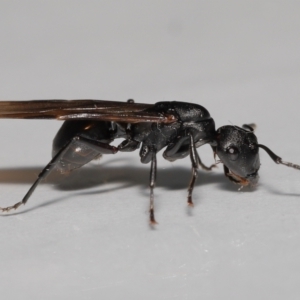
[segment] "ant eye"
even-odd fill
[[[239,154],[239,150],[235,147],[233,146],[231,146],[227,148],[226,151],[229,154],[230,160],[234,161],[238,158]]]

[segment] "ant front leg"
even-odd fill
[[[203,169],[207,171],[211,171],[213,168],[217,167],[217,164],[212,164],[211,166],[207,167],[201,160],[199,155],[197,151],[196,151],[198,163],[201,167]]]
[[[188,197],[187,202],[189,206],[193,206],[192,195],[192,194],[194,187],[198,174],[198,162],[199,160],[201,163],[200,158],[198,159],[198,154],[195,146],[194,139],[192,134],[189,134],[190,138],[190,157],[192,165],[192,176],[188,189]]]
[[[198,176],[198,169],[200,165],[203,170],[209,171],[216,167],[216,164],[212,164],[212,165],[208,167],[202,162],[198,153],[196,149],[196,146],[192,134],[189,134],[190,138],[190,144],[189,149],[190,153],[190,157],[192,165],[192,176],[188,189],[188,199],[187,201],[189,206],[193,206],[192,195],[192,194],[196,180]]]
[[[46,166],[41,172],[36,180],[26,194],[22,200],[22,201],[18,202],[12,206],[7,207],[3,208],[0,207],[0,211],[7,212],[13,209],[16,209],[23,204],[24,206],[40,182],[42,180],[46,178],[50,173],[64,157],[64,155],[68,156],[71,150],[72,154],[72,147],[78,144],[89,148],[99,154],[114,154],[118,152],[117,148],[106,143],[99,142],[99,141],[79,136],[74,136],[68,143],[63,146]]]

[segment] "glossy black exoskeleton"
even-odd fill
[[[236,126],[223,126],[216,130],[214,121],[207,110],[203,107],[196,104],[180,102],[159,102],[153,105],[147,104],[137,104],[132,100],[128,100],[127,103],[95,100],[38,100],[34,101],[6,101],[0,102],[0,118],[33,118],[48,119],[54,118],[65,121],[53,141],[52,159],[42,171],[23,199],[15,205],[0,209],[5,212],[17,208],[21,205],[26,203],[40,181],[46,177],[53,168],[57,168],[64,172],[72,171],[105,154],[133,151],[140,149],[140,158],[142,163],[146,164],[151,162],[150,177],[150,222],[155,224],[154,209],[154,189],[156,178],[156,154],[164,148],[163,156],[166,160],[173,161],[190,156],[192,167],[192,177],[188,189],[188,204],[193,206],[192,194],[199,166],[206,170],[211,170],[215,164],[208,167],[203,164],[196,149],[205,144],[210,144],[215,156],[219,156],[219,162],[223,163],[225,176],[241,186],[256,185],[258,178],[258,171],[260,167],[259,148],[263,148],[276,163],[299,169],[299,165],[285,162],[264,145],[258,144],[254,131],[254,124],[245,125],[241,128]],[[109,144],[117,138],[123,138],[122,143],[116,147]]]

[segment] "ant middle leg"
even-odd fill
[[[154,214],[154,189],[156,181],[157,165],[156,152],[153,152],[152,155],[151,163],[150,176],[150,185],[149,183],[150,189],[150,206],[149,210],[150,218],[150,224],[157,224]]]

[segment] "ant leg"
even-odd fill
[[[114,154],[118,151],[117,148],[105,143],[100,142],[83,137],[79,136],[76,136],[70,140],[65,146],[61,148],[58,152],[40,173],[38,177],[21,201],[11,206],[3,208],[0,207],[0,211],[4,212],[8,212],[13,209],[16,209],[23,204],[24,206],[36,188],[40,181],[46,178],[54,168],[71,146],[75,143],[79,143],[84,145],[101,154]]]
[[[129,139],[127,139],[125,140],[119,144],[117,148],[118,148],[119,151],[124,152],[129,152],[137,150],[140,146],[140,142],[136,142],[136,141]]]
[[[189,206],[193,206],[192,196],[193,188],[194,190],[194,185],[196,181],[198,174],[198,156],[195,145],[193,136],[191,135],[193,134],[189,134],[190,136],[190,157],[192,165],[192,176],[188,189],[188,197],[187,202]]]
[[[150,224],[157,224],[154,214],[154,190],[156,179],[157,167],[156,152],[153,152],[152,155],[151,165],[150,174],[150,207],[149,211],[150,215]]]
[[[203,169],[207,171],[211,171],[213,168],[217,167],[217,164],[212,164],[211,166],[207,167],[201,160],[199,155],[197,151],[196,152],[198,163],[201,167]]]

